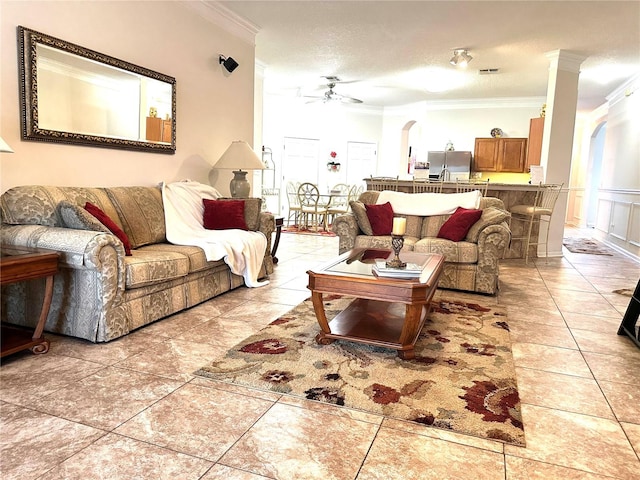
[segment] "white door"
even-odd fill
[[[281,199],[282,213],[286,218],[288,214],[288,200],[286,196],[286,187],[288,182],[299,183],[309,182],[317,184],[319,175],[319,139],[313,139],[289,137],[285,137],[284,141],[282,161],[282,184],[280,189],[281,195]]]
[[[372,176],[376,176],[377,154],[377,144],[365,142],[351,142],[347,142],[346,182],[351,185],[355,184],[359,186],[366,186],[363,179]]]

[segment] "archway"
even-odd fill
[[[587,182],[585,188],[585,195],[584,216],[587,228],[594,228],[596,223],[597,216],[598,196],[598,192],[600,184],[603,155],[606,132],[606,121],[602,121],[595,129],[590,138],[589,157],[586,176]]]
[[[401,132],[401,144],[400,155],[401,163],[405,167],[399,166],[398,171],[404,174],[413,174],[413,165],[410,157],[415,158],[418,152],[421,134],[419,125],[416,120],[411,120],[404,125]]]

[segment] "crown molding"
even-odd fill
[[[578,53],[565,50],[557,50],[545,53],[545,55],[549,61],[551,70],[553,69],[575,73],[579,73],[581,64],[588,57]]]
[[[626,98],[634,94],[634,93],[640,95],[640,72],[630,78],[608,95],[606,96],[609,106],[613,106]]]
[[[190,9],[206,20],[218,26],[224,30],[255,47],[255,38],[260,28],[222,5],[216,1],[210,0],[200,0],[196,1],[191,1],[181,2],[185,7]]]
[[[385,107],[384,112],[393,115],[400,115],[408,113],[414,113],[418,111],[455,110],[483,109],[516,108],[534,108],[539,109],[546,101],[546,96],[541,96],[537,97],[506,97],[473,99],[445,100],[425,101],[401,106]]]

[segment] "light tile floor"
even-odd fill
[[[566,253],[565,257],[527,265],[516,259],[501,263],[501,290],[495,298],[442,290],[437,293],[507,306],[524,420],[527,447],[522,448],[331,406],[223,384],[192,376],[192,372],[308,297],[306,269],[337,254],[337,238],[284,234],[278,254],[280,260],[269,286],[258,289],[240,289],[148,326],[117,341],[99,345],[51,334],[51,351],[43,357],[24,352],[5,359],[0,370],[0,473],[3,479],[202,479],[251,480],[266,479],[381,480],[404,479],[640,479],[640,350],[628,339],[615,334],[630,298],[611,292],[618,288],[634,288],[640,276],[640,265],[617,253],[614,257]]]

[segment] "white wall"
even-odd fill
[[[529,120],[538,116],[545,98],[535,98],[491,99],[472,101],[442,102],[430,102],[385,109],[383,133],[379,158],[379,174],[384,175],[407,177],[407,160],[402,144],[402,129],[412,121],[417,122],[412,129],[418,127],[422,137],[419,152],[436,151],[443,151],[450,140],[458,151],[474,151],[475,137],[490,137],[491,130],[496,127],[501,128],[505,137],[529,137]],[[498,174],[492,174],[492,181],[496,180]]]
[[[62,1],[57,2],[11,1],[1,0],[0,5],[0,116],[0,135],[14,150],[15,154],[1,154],[1,190],[24,184],[74,185],[83,186],[152,185],[162,181],[173,181],[187,178],[207,183],[211,167],[233,140],[245,140],[253,144],[254,80],[254,64],[255,50],[252,42],[232,34],[201,16],[183,2],[158,2],[130,1],[114,2]],[[20,127],[16,28],[18,24],[174,77],[177,81],[177,149],[174,155],[45,143],[20,140]],[[241,64],[230,76],[218,63],[218,54],[234,57]],[[218,175],[213,175],[215,186],[225,194],[229,193],[228,184],[233,175],[230,171],[223,171]]]
[[[597,236],[605,241],[622,249],[640,260],[640,81],[639,74],[608,96],[608,106],[607,123],[602,160],[600,188],[598,192],[597,218],[595,227]]]
[[[277,166],[281,165],[284,137],[295,137],[319,140],[320,160],[328,160],[328,155],[332,150],[338,153],[338,162],[346,162],[348,141],[379,143],[382,133],[382,122],[381,109],[363,106],[343,105],[336,103],[307,103],[302,99],[266,94],[264,104],[263,144],[273,150],[273,159]],[[374,172],[363,172],[363,178],[376,173]]]

